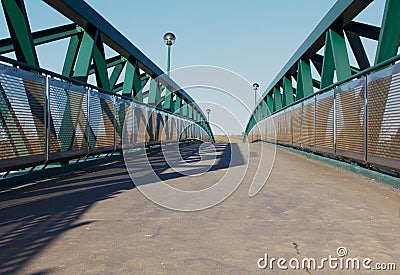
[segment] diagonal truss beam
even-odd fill
[[[32,33],[33,41],[34,46],[36,46],[64,39],[83,32],[82,28],[75,26],[77,25],[73,23],[48,29],[39,31]],[[0,54],[5,54],[15,51],[14,46],[11,38],[8,38],[0,40]]]

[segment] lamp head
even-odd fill
[[[175,35],[173,33],[169,32],[170,33],[166,33],[163,38],[167,46],[169,46],[173,45],[176,39]]]

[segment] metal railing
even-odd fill
[[[194,121],[181,116],[163,111],[144,103],[135,102],[124,97],[85,83],[73,79],[69,79],[41,69],[33,68],[9,59],[1,57],[1,61],[11,63],[14,67],[4,64],[0,64],[0,172],[13,170],[77,158],[117,151],[122,149],[122,137],[131,146],[148,146],[165,142],[175,142],[194,139],[205,141],[210,141],[210,137],[204,129]],[[16,67],[17,65],[36,72],[32,72]],[[124,128],[125,119],[129,124]]]
[[[399,173],[400,170],[400,64],[395,64],[383,69],[382,68],[399,60],[398,56],[368,69],[344,81],[339,82],[285,108],[258,122],[250,131],[247,138],[251,142],[261,140],[299,148],[332,156],[349,159],[367,165],[384,168]]]

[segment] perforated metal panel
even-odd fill
[[[361,80],[355,80],[347,84],[338,87],[336,91],[336,127],[337,131],[336,144],[336,154],[347,157],[362,160],[364,159],[364,149],[365,145],[363,141],[365,140],[364,125],[365,106],[364,95],[364,82]]]
[[[114,146],[114,107],[113,100],[112,96],[100,93],[96,91],[90,91],[90,118],[89,122],[91,133],[89,140],[91,149],[97,149],[107,147],[109,148]]]
[[[292,116],[292,130],[293,140],[293,144],[297,146],[300,146],[301,142],[301,134],[302,114],[302,103],[299,104],[293,107]]]
[[[303,102],[302,124],[301,130],[302,142],[302,146],[306,148],[310,148],[314,147],[314,105],[315,101],[314,97],[313,97]]]
[[[316,96],[316,112],[315,131],[316,149],[319,151],[333,153],[334,151],[334,90]]]
[[[118,98],[116,98],[115,101],[115,129],[116,127],[115,135],[115,139],[116,145],[115,143],[116,148],[120,148],[122,144],[123,129],[125,121],[126,116],[128,112],[130,106],[130,102],[129,101]]]
[[[400,64],[394,66],[373,74],[368,79],[368,156],[368,161],[377,165],[388,167],[400,171],[400,80]]]
[[[32,73],[2,65],[0,65],[0,160],[4,160],[21,157],[34,156],[43,156],[36,161],[44,161],[45,147],[45,134],[44,121],[45,120],[44,109],[45,78]],[[3,161],[2,168],[7,165]]]
[[[54,126],[54,131],[51,136],[50,153],[87,150],[88,146],[87,131],[88,124],[87,99],[87,90],[81,87],[53,80],[50,80],[49,85],[49,91],[50,113],[51,122]]]

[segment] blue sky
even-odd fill
[[[162,37],[165,32],[172,31],[178,38],[172,48],[172,69],[195,65],[208,65],[221,67],[232,71],[242,76],[251,83],[259,82],[261,94],[275,76],[334,4],[336,0],[279,0],[252,0],[246,1],[210,0],[194,1],[172,0],[135,1],[123,0],[116,1],[86,0],[95,9],[161,68],[166,69],[166,47],[163,42]],[[70,22],[39,1],[25,1],[32,30],[38,30]],[[60,72],[68,41],[62,41],[38,48],[41,66]],[[384,4],[384,0],[377,0],[359,17],[359,21],[379,25]],[[238,125],[230,127],[229,121],[219,120],[215,114],[210,116],[217,124],[225,123],[228,133],[233,134],[242,132]],[[254,96],[249,84],[249,90],[242,93],[248,107],[252,109]],[[0,14],[0,37],[8,37],[8,32],[5,26],[4,14]],[[210,93],[204,93],[212,101],[224,103],[224,98]],[[243,110],[239,112],[245,125],[248,115]],[[227,105],[226,108],[234,109],[236,107]]]

